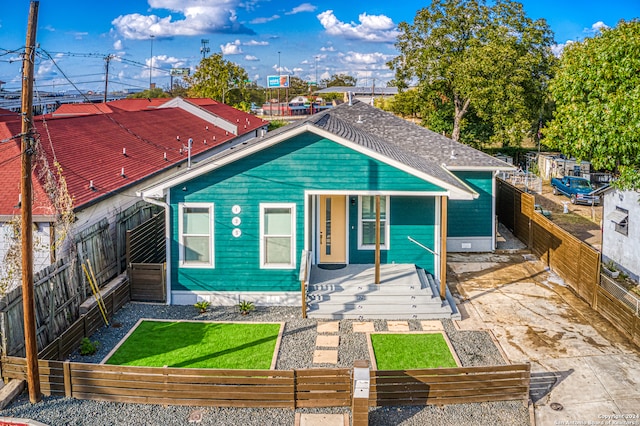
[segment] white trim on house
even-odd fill
[[[296,263],[296,203],[260,203],[260,232],[259,236],[260,252],[260,269],[296,269]],[[265,210],[270,208],[285,208],[290,210],[291,230],[291,235],[271,235],[265,236],[264,220]],[[265,239],[269,237],[288,237],[291,239],[290,262],[285,264],[269,264],[266,260]]]
[[[208,161],[203,161],[200,165],[139,192],[138,195],[156,198],[162,198],[164,189],[176,186],[196,177],[273,146],[298,135],[308,132],[321,136],[355,151],[417,177],[425,181],[443,188],[450,199],[463,200],[472,200],[480,196],[474,190],[452,174],[468,191],[463,190],[432,176],[414,169],[404,164],[323,130],[309,124],[305,124],[274,136],[237,151],[226,150],[230,153],[222,157]]]
[[[364,222],[362,218],[362,200],[363,196],[359,195],[358,198],[358,206],[357,229],[357,242],[358,250],[375,250],[375,244],[363,244],[363,233],[362,226]],[[385,243],[380,245],[381,250],[390,250],[390,197],[385,195],[385,218],[380,220],[385,222]],[[370,219],[365,222],[372,222]],[[374,218],[373,222],[375,222]]]
[[[448,166],[445,164],[442,165],[449,171],[508,171],[517,170],[517,168],[513,166],[509,165],[505,163],[505,166]]]
[[[179,268],[215,268],[215,262],[214,221],[214,203],[189,202],[182,202],[178,204],[178,219],[179,251]],[[187,236],[205,237],[209,237],[209,262],[189,262],[185,260],[185,251],[184,239],[185,235],[184,230],[184,208],[204,208],[208,209],[209,215],[209,234],[187,234]]]
[[[305,190],[305,193],[311,195],[346,195],[344,196],[356,195],[360,196],[364,195],[368,195],[372,196],[376,195],[387,196],[402,196],[429,197],[448,196],[450,192],[445,192],[441,191],[437,192],[411,191],[382,191],[360,190]]]
[[[496,212],[496,204],[497,198],[496,193],[497,187],[496,182],[496,178],[499,172],[497,170],[492,176],[492,213],[491,217],[492,229],[492,241],[491,243],[492,247],[492,251],[497,249],[497,230],[498,222]]]

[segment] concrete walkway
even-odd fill
[[[536,425],[579,424],[617,424],[640,425],[640,352],[609,323],[567,288],[559,277],[546,269],[544,264],[531,255],[513,254],[463,255],[449,255],[449,266],[453,272],[448,283],[457,287],[463,302],[460,306],[463,320],[456,322],[460,328],[472,330],[483,329],[493,332],[508,359],[513,363],[532,362],[531,397],[535,405]]]

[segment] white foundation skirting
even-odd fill
[[[192,305],[199,301],[205,300],[209,302],[214,306],[233,306],[243,301],[253,302],[257,306],[300,306],[302,301],[300,292],[201,292],[179,291],[172,291],[171,296],[171,304],[176,305]]]

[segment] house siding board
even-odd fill
[[[413,263],[429,272],[434,274],[434,256],[430,253],[409,240],[409,236],[421,244],[435,251],[435,197],[417,197],[391,196],[389,216],[390,224],[390,250],[381,250],[381,263]],[[349,262],[357,264],[370,264],[374,263],[375,250],[358,250],[358,207],[350,202],[349,213]],[[358,198],[351,195],[350,200]]]
[[[171,190],[172,231],[171,254],[172,291],[295,291],[299,290],[298,271],[301,250],[304,246],[304,190],[333,191],[443,191],[439,187],[331,141],[312,134],[303,134],[196,178]],[[260,203],[296,203],[296,269],[260,269],[259,243]],[[213,202],[215,212],[214,239],[215,268],[205,269],[178,267],[178,206],[180,202]],[[243,232],[239,238],[232,237],[232,208],[236,204],[243,209],[237,216],[242,220],[239,229]],[[397,242],[399,260],[403,242]],[[429,220],[425,216],[425,221],[433,224],[433,217]]]
[[[448,237],[491,237],[493,228],[493,188],[493,172],[457,171],[455,175],[479,194],[478,198],[472,201],[450,200],[448,207]]]

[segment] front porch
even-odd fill
[[[432,276],[413,264],[380,264],[380,285],[374,283],[375,266],[371,264],[349,264],[338,269],[325,269],[329,266],[313,265],[311,270],[307,296],[308,316],[314,318],[341,319],[460,319],[460,314],[448,289],[447,288],[445,301],[439,297],[438,284]]]

